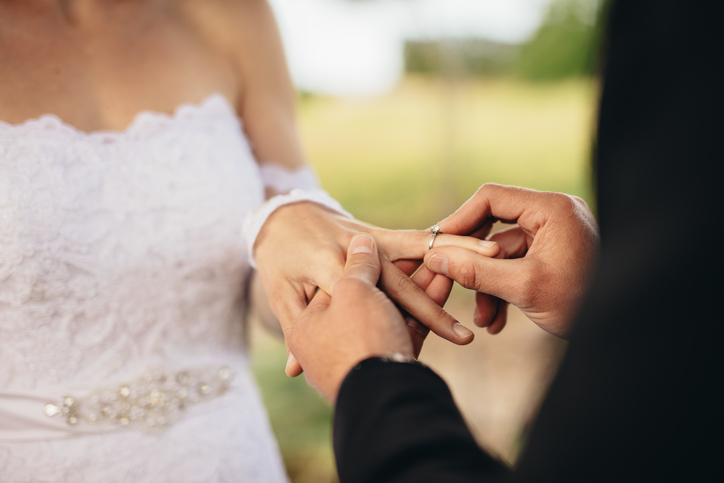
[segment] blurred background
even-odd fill
[[[299,94],[299,122],[305,148],[326,190],[359,219],[388,228],[423,229],[451,213],[487,181],[576,194],[593,205],[590,159],[599,91],[598,60],[604,5],[598,0],[271,0],[281,29],[290,66]],[[460,348],[431,335],[420,357],[448,382],[471,428],[482,445],[512,464],[524,443],[525,432],[565,348],[564,343],[546,334],[511,307],[508,326],[496,337],[477,328],[475,342]],[[254,367],[292,482],[337,482],[331,448],[331,407],[307,386],[303,378],[288,379],[283,372],[287,357],[282,342],[257,325],[251,326]],[[472,329],[473,294],[456,287],[445,309]]]

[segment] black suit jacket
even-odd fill
[[[523,482],[724,481],[721,459],[722,439],[722,358],[723,292],[722,234],[724,177],[715,169],[724,162],[724,2],[720,0],[621,0],[614,5],[610,15],[596,157],[599,219],[602,237],[602,259],[595,281],[578,319],[565,358],[541,408],[527,445],[514,469],[508,469],[477,447],[443,382],[432,371],[420,366],[369,360],[350,373],[340,391],[334,425],[334,445],[341,482],[459,482],[518,481]]]

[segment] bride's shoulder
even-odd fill
[[[223,39],[237,43],[242,40],[269,29],[276,29],[273,13],[268,0],[182,0],[176,4],[188,23],[196,27],[206,34],[221,40]]]
[[[248,72],[255,71],[258,63],[265,63],[264,59],[277,58],[281,52],[281,44],[278,30],[272,9],[268,0],[182,0],[177,4],[187,24],[191,26],[211,44],[220,49],[241,67],[241,71]]]

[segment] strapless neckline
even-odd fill
[[[56,131],[63,131],[76,137],[90,139],[100,139],[106,142],[111,139],[117,139],[127,137],[134,137],[143,132],[147,132],[149,126],[157,126],[170,125],[209,110],[215,111],[219,109],[227,111],[238,119],[236,112],[229,100],[222,93],[214,92],[198,102],[185,102],[178,105],[171,113],[149,110],[138,111],[126,128],[122,130],[104,130],[84,131],[65,121],[55,114],[48,113],[28,119],[20,123],[10,123],[0,120],[0,133],[4,130],[24,130],[49,129]]]

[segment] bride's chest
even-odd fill
[[[98,380],[118,371],[139,370],[153,359],[174,360],[195,354],[213,354],[240,342],[234,335],[240,328],[245,276],[250,271],[242,244],[241,227],[248,212],[264,200],[259,171],[231,106],[219,95],[213,95],[202,104],[181,106],[173,116],[141,112],[125,132],[84,134],[48,115],[21,125],[0,124],[0,362],[0,386],[32,387],[43,382]]]
[[[21,7],[9,8],[0,2],[0,121],[16,124],[51,111],[70,124],[86,132],[108,129],[120,130],[126,127],[140,109],[148,109],[158,112],[171,112],[181,101],[200,100],[211,92],[221,92],[235,105],[241,88],[234,65],[213,39],[176,6],[177,2],[159,1],[137,2],[83,2],[103,10],[103,4],[118,6],[109,11],[92,13],[89,18],[63,19],[52,5],[32,14]],[[161,9],[160,3],[169,4]]]

